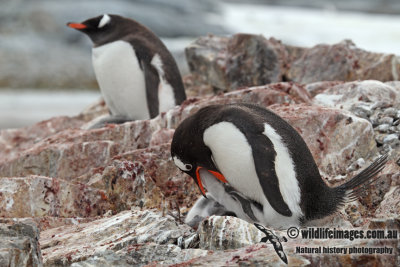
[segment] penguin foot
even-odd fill
[[[86,129],[96,129],[105,127],[108,124],[121,124],[129,121],[133,121],[133,119],[126,117],[128,116],[120,115],[106,115],[104,116],[103,116],[96,118],[88,123],[88,124],[83,127]]]
[[[270,241],[274,248],[277,254],[284,263],[288,264],[288,262],[287,257],[283,249],[281,242],[287,242],[287,238],[278,236],[270,230],[266,228],[260,224],[256,223],[254,223],[255,226],[266,235],[266,236],[262,238],[260,242],[262,242],[266,243]]]

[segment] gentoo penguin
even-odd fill
[[[177,65],[169,51],[158,37],[146,27],[135,21],[121,16],[104,14],[95,18],[91,18],[81,23],[67,23],[69,27],[80,31],[89,36],[93,43],[92,58],[95,73],[101,92],[110,111],[111,116],[98,123],[98,127],[107,123],[120,123],[131,120],[140,120],[152,118],[165,111],[183,102],[186,98],[183,83]]]
[[[319,219],[332,214],[346,202],[355,199],[384,166],[387,160],[387,154],[381,157],[349,181],[337,187],[330,187],[322,180],[317,166],[308,147],[298,132],[279,116],[262,107],[249,104],[232,104],[228,105],[211,105],[203,108],[193,115],[185,119],[176,129],[171,146],[171,155],[174,162],[179,169],[193,177],[204,196],[216,201],[226,209],[242,219],[277,228],[286,228],[292,226],[298,226],[315,219]],[[186,220],[187,224],[195,224],[203,215],[204,207],[212,207],[212,203],[201,197],[188,214]]]

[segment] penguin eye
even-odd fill
[[[175,164],[180,170],[185,171],[190,171],[192,169],[192,165],[190,164],[186,164],[181,161],[178,157],[174,156],[173,155],[173,160]]]
[[[190,164],[185,164],[186,171],[190,171],[192,169],[192,165]]]

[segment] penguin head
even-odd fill
[[[227,182],[225,178],[218,170],[213,160],[211,150],[204,144],[203,135],[204,130],[200,122],[201,113],[196,113],[186,119],[179,125],[175,131],[171,145],[171,156],[173,161],[178,168],[192,177],[198,186],[204,197],[205,195],[205,191],[201,181],[200,172],[201,169],[205,169],[212,174],[218,179],[223,182]]]
[[[174,163],[181,171],[186,173],[192,177],[196,182],[199,185],[197,181],[196,171],[200,165],[204,165],[204,160],[199,151],[204,151],[204,147],[199,141],[198,135],[196,133],[196,126],[194,122],[192,117],[190,117],[181,123],[175,131],[171,145],[171,156]]]
[[[124,33],[129,27],[126,25],[132,24],[134,20],[127,19],[117,15],[104,14],[93,18],[88,19],[80,23],[72,22],[67,23],[67,26],[82,32],[89,36],[95,46],[103,44],[114,41],[123,37]]]

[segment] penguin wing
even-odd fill
[[[265,196],[272,207],[279,213],[285,216],[291,216],[292,213],[287,204],[284,200],[279,187],[279,179],[277,176],[275,166],[275,161],[276,153],[273,145],[271,141],[268,137],[263,134],[259,133],[249,133],[247,132],[246,136],[252,149],[253,158],[257,175]]]
[[[285,216],[291,216],[292,213],[284,199],[280,190],[279,181],[275,168],[276,151],[272,142],[263,132],[264,127],[262,123],[256,123],[242,113],[236,113],[235,110],[228,110],[230,113],[226,120],[218,123],[214,124],[205,130],[203,139],[206,146],[210,148],[215,167],[220,171],[230,185],[238,191],[247,194],[263,194],[263,196],[257,196],[259,202],[265,197],[274,210]],[[255,192],[250,193],[249,188],[253,182],[249,179],[258,179],[261,190],[258,187]],[[228,155],[235,155],[232,158]],[[253,159],[248,159],[249,155]],[[251,167],[254,163],[254,169]],[[246,154],[245,158],[241,157]],[[256,200],[254,196],[252,200]]]
[[[155,53],[151,51],[150,47],[154,46],[148,42],[145,37],[139,37],[132,35],[128,35],[123,39],[131,44],[144,74],[146,90],[146,94],[147,102],[149,110],[150,117],[153,118],[159,114],[159,110],[158,87],[160,82],[160,78],[156,68],[150,63]]]
[[[159,112],[158,86],[160,81],[159,76],[157,70],[149,63],[151,62],[147,62],[143,61],[142,64],[145,77],[146,92],[147,102],[149,110],[150,117],[153,118],[157,116]]]

